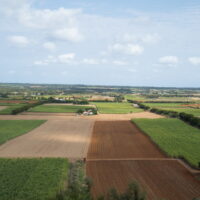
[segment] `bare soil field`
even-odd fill
[[[164,158],[165,156],[149,139],[146,135],[141,132],[134,124],[129,121],[96,121],[94,127],[92,137],[87,157],[87,159],[104,159],[109,158],[111,159],[122,158]]]
[[[9,106],[0,106],[0,111],[5,109]]]
[[[93,125],[93,121],[84,119],[75,118],[61,119],[57,119],[49,120],[45,123],[39,127],[26,134],[9,141],[4,144],[0,146],[0,157],[66,157],[70,159],[80,159],[86,156],[90,139],[91,134]]]
[[[175,160],[162,160],[144,160],[118,161],[114,160],[106,161],[87,161],[86,168],[87,176],[92,178],[93,182],[92,191],[93,196],[97,197],[102,194],[106,194],[111,188],[116,188],[120,193],[126,190],[128,185],[131,181],[136,180],[144,188],[147,193],[148,200],[162,199],[171,200],[191,200],[196,197],[200,197],[200,181],[195,178],[185,167]]]

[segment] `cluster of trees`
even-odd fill
[[[44,104],[45,103],[47,102],[45,101],[41,101],[31,104],[27,104],[25,105],[12,110],[11,114],[14,115],[15,115],[22,112],[26,111],[33,107]]]
[[[76,100],[59,100],[52,98],[54,97],[49,97],[51,98],[48,98],[48,102],[51,103],[67,103],[78,104],[83,105],[87,105],[90,103],[88,101],[84,99]]]

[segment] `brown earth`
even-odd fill
[[[200,197],[200,182],[181,164],[175,160],[135,160],[127,161],[129,160],[118,161],[114,160],[106,161],[87,161],[86,167],[87,175],[92,178],[93,183],[92,190],[92,196],[97,197],[100,195],[105,194],[112,188],[116,188],[120,192],[124,192],[131,181],[135,180],[140,183],[141,187],[144,188],[147,194],[148,200],[162,199],[173,200],[191,200],[196,197]]]
[[[108,158],[112,159],[121,158],[162,158],[166,156],[150,141],[148,137],[141,132],[132,122],[128,121],[96,121],[94,127],[92,137],[87,157],[87,159],[104,159]]]
[[[5,109],[9,106],[0,106],[0,111]]]
[[[45,123],[39,127],[33,130],[26,134],[9,141],[4,144],[0,146],[0,157],[66,157],[70,159],[80,159],[86,157],[87,152],[91,134],[93,125],[93,120],[74,118],[70,118],[67,120],[59,119],[49,120]]]

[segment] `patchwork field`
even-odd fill
[[[24,106],[26,104],[21,104],[15,103],[17,104],[13,103],[0,103],[0,115],[8,115],[12,113],[12,109],[13,110],[20,107]]]
[[[143,104],[152,108],[157,108],[165,110],[169,110],[179,112],[183,112],[194,115],[195,116],[200,117],[200,109],[198,107],[196,108],[195,109],[194,105],[198,105],[200,104],[195,104],[194,103],[193,108],[191,104],[181,103],[145,103]]]
[[[46,121],[42,120],[0,120],[0,144],[5,143],[7,141],[16,137],[24,134],[39,126]]]
[[[171,156],[174,157],[183,157],[194,166],[198,166],[198,165],[200,161],[200,130],[189,125],[177,119],[134,119],[133,122],[136,123],[139,128],[151,137],[151,139],[157,143],[161,148]]]
[[[45,123],[39,127],[33,130],[26,134],[9,141],[4,144],[0,146],[0,157],[63,157],[73,159],[80,159],[86,156],[93,125],[93,121],[88,119],[72,118],[67,119],[63,119],[53,120],[49,120]]]
[[[133,124],[129,121],[97,121],[94,126],[91,143],[89,149],[87,159],[104,159],[137,158],[162,158],[166,156],[157,149],[155,145],[149,140],[147,136],[146,136]]]
[[[86,166],[87,176],[92,177],[93,183],[92,192],[93,196],[97,197],[102,194],[106,194],[111,188],[116,188],[119,192],[123,192],[126,190],[129,183],[134,180],[138,181],[142,187],[146,190],[147,194],[148,200],[162,199],[171,200],[192,200],[193,198],[200,197],[200,184],[189,171],[176,161],[172,160],[139,160],[125,161],[127,160],[119,161],[110,160],[104,161],[88,161]]]
[[[99,113],[104,114],[123,114],[132,113],[143,112],[143,110],[139,108],[134,108],[131,103],[117,103],[115,102],[111,103],[107,103],[105,102],[101,103],[93,102],[92,104],[96,105],[97,109],[98,109]]]
[[[0,158],[0,200],[40,200],[55,199],[56,196],[64,186],[64,183],[67,181],[68,163],[66,159],[54,159],[50,158],[40,159],[4,159]]]
[[[52,113],[76,113],[79,109],[83,109],[83,107],[86,108],[93,108],[93,106],[88,106],[90,105],[85,106],[73,105],[51,105],[47,104],[49,105],[40,105],[30,109],[29,112],[44,112],[49,113],[47,112]]]

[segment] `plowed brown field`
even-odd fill
[[[150,141],[148,137],[141,132],[134,124],[129,121],[97,121],[94,126],[92,138],[88,153],[87,159],[104,159],[109,158],[113,159],[120,158],[162,158],[166,156]]]
[[[66,120],[59,119],[49,120],[45,123],[39,127],[33,130],[26,134],[9,141],[4,144],[0,146],[0,157],[66,157],[70,159],[80,159],[86,156],[90,139],[91,134],[93,125],[93,120],[82,119],[70,118]]]
[[[5,109],[9,106],[0,106],[0,111]]]
[[[87,161],[86,169],[87,171],[87,175],[92,178],[93,183],[92,192],[93,196],[96,197],[100,195],[105,193],[112,188],[116,188],[119,192],[123,192],[127,187],[130,182],[134,180],[138,181],[147,193],[148,200],[162,199],[171,200],[191,200],[196,197],[200,197],[200,182],[194,178],[194,176],[185,168],[180,163],[175,160],[165,160],[152,160],[112,161]]]

